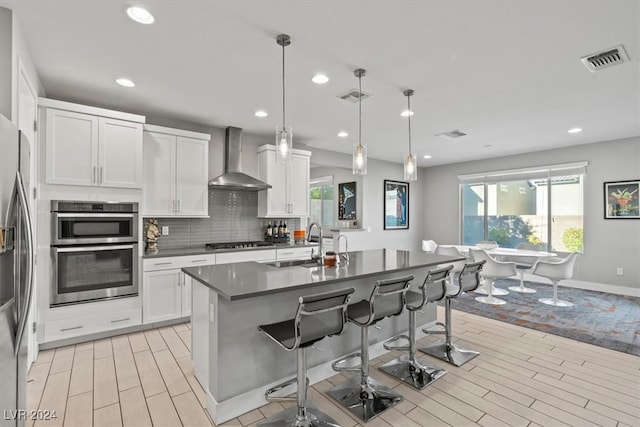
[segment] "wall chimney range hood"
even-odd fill
[[[272,188],[270,184],[265,183],[242,172],[242,163],[241,159],[242,149],[242,129],[235,127],[227,127],[225,141],[225,168],[223,174],[215,178],[210,180],[208,184],[210,189],[223,189],[239,191],[257,191]]]

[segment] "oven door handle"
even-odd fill
[[[54,212],[54,215],[59,218],[133,218],[135,214],[131,213],[64,213]]]
[[[91,246],[73,247],[52,247],[53,251],[57,253],[85,252],[94,251],[118,250],[125,249],[135,249],[135,246],[137,246],[137,243],[133,244],[127,245],[109,245],[97,246],[89,245]]]

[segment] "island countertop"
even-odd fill
[[[349,261],[341,263],[334,267],[321,266],[309,267],[300,266],[282,267],[250,262],[183,268],[183,272],[216,292],[222,297],[231,301],[271,294],[320,285],[395,272],[450,263],[465,259],[458,257],[431,254],[423,252],[388,249],[369,250],[349,252]]]

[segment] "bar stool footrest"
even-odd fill
[[[355,358],[360,359],[362,353],[358,352],[349,355],[332,363],[332,369],[337,372],[343,372],[348,371],[353,372],[360,371],[361,367],[360,364],[353,366],[340,366],[348,361]]]
[[[272,387],[265,391],[265,399],[270,402],[296,401],[297,397],[297,391],[291,395],[287,396],[274,396],[272,395],[292,385],[297,384],[297,378],[295,377]],[[309,384],[309,380],[307,376],[306,381],[306,385],[308,389]]]
[[[402,334],[403,335],[398,335],[389,339],[383,343],[383,347],[387,350],[391,350],[408,351],[410,348],[410,344],[402,345],[392,345],[391,343],[398,341],[402,339],[406,340],[409,342],[409,336]]]

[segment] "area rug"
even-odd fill
[[[535,289],[538,293],[526,294],[510,291],[509,295],[499,296],[508,303],[500,306],[486,304],[475,301],[476,293],[467,293],[452,302],[452,308],[458,310],[573,339],[579,341],[627,353],[640,356],[640,298],[558,286],[558,298],[574,302],[574,307],[557,307],[539,303],[538,298],[553,297],[552,285],[525,281],[526,286]],[[495,284],[504,290],[511,286],[519,285],[519,281],[511,279],[498,279]]]

